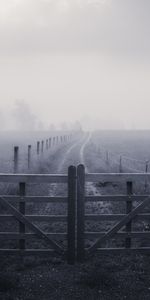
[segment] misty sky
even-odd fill
[[[150,0],[0,0],[0,123],[1,129],[13,128],[18,124],[14,120],[18,118],[17,106],[18,100],[25,101],[30,116],[47,124],[81,120],[83,124],[98,128],[142,128],[150,128]],[[22,118],[22,122],[26,123],[27,119]]]

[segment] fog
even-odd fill
[[[141,0],[0,0],[0,124],[1,130],[12,129],[49,129],[52,124],[60,128],[64,122],[68,125],[79,121],[84,129],[150,129],[150,120],[149,116],[150,106],[150,87],[149,83],[150,73],[150,41],[149,37],[150,25],[150,0]]]

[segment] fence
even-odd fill
[[[73,133],[67,133],[63,135],[59,135],[51,137],[45,140],[38,141],[36,142],[36,146],[30,145],[27,146],[27,153],[24,154],[25,157],[26,155],[26,160],[23,164],[23,168],[20,167],[21,155],[20,151],[19,146],[14,146],[13,163],[13,169],[14,173],[18,173],[21,169],[21,171],[26,170],[30,171],[33,166],[33,163],[37,161],[37,159],[43,158],[44,156],[42,155],[45,155],[49,153],[49,150],[53,151],[65,144],[69,142],[74,138],[75,138],[75,133],[73,136]]]
[[[100,147],[99,151],[102,157],[102,158],[106,165],[107,171],[115,168],[113,167],[116,166],[117,170],[120,172],[131,172],[136,173],[142,172],[140,173],[146,172],[146,174],[149,170],[149,168],[150,160],[148,159],[144,160],[138,159],[133,158],[120,153],[116,153],[109,150],[109,151],[102,147]]]
[[[150,180],[150,173],[134,173],[113,173],[85,174],[85,169],[83,165],[79,165],[78,167],[70,166],[67,175],[31,174],[24,175],[16,174],[0,174],[0,182],[7,183],[15,183],[19,184],[19,195],[0,195],[0,204],[12,214],[0,214],[0,221],[10,221],[15,218],[19,224],[19,232],[0,232],[0,240],[15,239],[19,240],[19,245],[18,249],[0,249],[0,254],[14,254],[18,253],[21,255],[33,254],[58,253],[67,256],[68,263],[74,264],[75,260],[82,261],[87,257],[98,251],[99,253],[114,252],[120,253],[128,251],[149,252],[150,246],[143,247],[137,246],[132,247],[132,239],[138,239],[140,244],[145,238],[148,243],[150,238],[149,223],[141,231],[141,221],[149,222],[150,218],[150,212],[142,213],[142,210],[149,206],[150,200],[150,195],[137,195],[133,194],[133,182],[143,180]],[[67,196],[29,196],[26,192],[26,188],[28,184],[46,184],[56,183],[62,184],[67,184]],[[85,193],[86,189],[86,184],[89,182],[95,183],[116,182],[126,185],[126,194],[108,195],[89,195]],[[26,210],[29,203],[35,204],[44,202],[48,204],[53,203],[67,203],[68,205],[65,215],[27,215]],[[113,203],[118,202],[120,208],[124,202],[125,213],[108,213],[86,214],[86,205],[89,203],[98,203],[102,208],[105,202]],[[53,233],[49,232],[45,232],[33,222],[54,222],[67,223],[67,231],[62,233],[58,232]],[[51,247],[47,249],[27,249],[26,244],[26,239],[35,237],[36,236],[45,241]],[[90,223],[94,221],[102,224],[105,230],[90,231],[86,229],[86,222]],[[122,247],[117,247],[117,242],[114,247],[102,246],[111,239],[124,241]],[[59,239],[68,241],[66,247],[60,243]],[[17,209],[11,202],[17,202],[19,206]],[[87,240],[91,243],[87,248],[85,242]],[[113,225],[108,229],[108,225],[113,221]],[[32,232],[28,233],[25,229],[29,228]],[[134,228],[138,228],[135,232]],[[99,224],[98,228],[102,227]],[[123,227],[125,229],[120,231]],[[106,225],[103,224],[106,221]]]

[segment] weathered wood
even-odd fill
[[[109,238],[110,238],[118,231],[130,221],[143,209],[146,205],[150,203],[150,197],[147,197],[142,203],[132,210],[129,214],[122,218],[123,219],[112,228],[102,237],[95,242],[93,246],[90,247],[88,251],[90,255],[96,248],[98,248],[100,244],[104,242]]]
[[[31,163],[31,145],[28,145],[28,168],[30,171]]]
[[[133,191],[133,187],[132,182],[127,182],[127,192],[128,198],[126,202],[126,213],[129,214],[132,210],[132,199],[129,197],[132,195]],[[131,232],[132,228],[132,221],[131,221],[127,223],[126,226],[126,231],[127,233]],[[126,248],[130,248],[131,246],[131,238],[129,237],[130,238],[126,238]]]
[[[128,196],[126,195],[98,195],[96,196],[86,196],[85,199],[86,202],[93,202],[110,201],[127,201]],[[147,195],[131,195],[130,197],[132,200],[132,202],[137,201],[143,201]]]
[[[19,191],[21,202],[19,204],[19,212],[23,215],[25,215],[25,202],[24,197],[26,193],[25,189],[26,189],[25,183],[21,182],[19,184]],[[22,232],[24,235],[25,231],[25,224],[21,222],[19,222],[19,231],[20,235]],[[19,244],[19,248],[20,250],[25,249],[25,241],[24,239],[20,239]]]
[[[25,218],[29,221],[46,222],[67,222],[67,215],[25,215]],[[6,215],[2,214],[4,215],[0,215],[0,219],[4,221],[11,221],[16,217],[12,214],[13,215]]]
[[[96,214],[86,214],[85,217],[85,221],[100,221],[98,222],[105,221],[119,221],[123,219],[126,215],[127,214],[98,214],[100,215]],[[134,217],[136,221],[139,220],[146,220],[150,218],[150,213],[143,213],[139,214]]]
[[[23,234],[6,232],[1,232],[0,235],[0,240],[5,239],[5,240],[14,239],[18,240],[21,239],[30,239],[34,238],[38,239],[41,238],[34,233],[27,233]],[[124,238],[131,237],[129,238],[144,239],[142,238],[150,239],[150,232],[142,231],[140,232],[132,232],[128,233],[124,232],[117,232],[114,236],[113,238],[120,238],[118,239]],[[93,239],[98,238],[103,236],[106,232],[85,232],[84,235],[85,239]],[[67,239],[68,235],[67,233],[44,233],[48,236],[55,239]]]
[[[37,155],[41,154],[40,153],[40,143],[41,142],[37,141]]]
[[[42,139],[41,144],[41,152],[43,155],[44,149],[44,141]]]
[[[70,166],[68,170],[68,250],[67,259],[69,264],[74,264],[75,262],[75,233],[76,215],[76,167],[72,166]]]
[[[106,253],[113,254],[133,254],[131,253],[139,254],[137,253],[142,254],[149,254],[150,252],[150,247],[143,247],[139,248],[100,248],[96,249],[96,252],[102,254],[108,254]]]
[[[34,239],[32,238],[40,239],[40,238],[37,234],[33,233],[16,233],[10,232],[12,233],[8,232],[1,232],[0,235],[0,240],[4,239],[7,240],[14,239],[12,240],[28,239]],[[45,233],[48,237],[56,239],[67,239],[68,234],[66,233]]]
[[[141,239],[146,238],[150,239],[150,232],[146,232],[142,231],[143,232],[128,232],[130,233],[124,232],[117,232],[114,236],[113,238],[120,238],[118,239],[124,238],[128,238],[126,237]],[[85,232],[85,239],[94,238],[99,238],[103,236],[106,232]]]
[[[48,140],[49,139],[46,139],[46,149],[47,151],[49,147]]]
[[[3,173],[5,174],[0,173],[0,182],[15,183],[22,182],[29,183],[33,183],[37,184],[41,183],[67,183],[67,175],[61,175],[63,174],[58,175],[54,174],[9,174]]]
[[[26,217],[29,221],[48,222],[67,222],[67,216],[65,215],[25,215]],[[97,215],[93,215],[87,214],[89,215],[85,215],[84,220],[87,221],[95,222],[108,221],[120,221],[124,216],[125,218],[126,214],[107,214]],[[150,219],[150,213],[142,213],[140,214],[139,214],[134,217],[135,221],[148,220]],[[0,217],[1,220],[4,221],[12,221],[14,218],[14,216],[10,214],[1,214]]]
[[[119,172],[122,173],[123,172],[122,163],[122,156],[120,156],[119,163]]]
[[[51,138],[49,138],[49,149],[51,146]]]
[[[19,148],[20,147],[16,146],[14,148],[14,173],[17,173],[18,172],[19,164]]]
[[[48,255],[54,253],[54,250],[52,249],[27,249],[23,250],[9,249],[0,249],[0,255],[20,255],[24,256],[37,255],[41,255],[43,256]],[[123,248],[100,248],[96,249],[97,254],[98,253],[105,254],[109,253],[118,254],[129,254],[134,253],[149,254],[150,252],[150,247],[144,247],[140,248],[129,248],[131,249]]]
[[[98,195],[96,196],[86,196],[85,199],[86,202],[93,202],[110,201],[127,201],[128,196],[124,195]],[[130,195],[130,197],[132,200],[132,202],[137,201],[142,201],[149,195]]]
[[[56,196],[57,197],[47,196],[24,196],[23,202],[25,201],[26,203],[30,202],[41,203],[67,203],[68,198],[67,197],[63,197],[62,195],[62,197]],[[1,195],[2,198],[3,196],[3,198],[12,202],[22,202],[22,198],[21,200],[20,196],[6,195]]]
[[[85,180],[88,182],[122,182],[132,181],[137,180],[146,179],[150,181],[150,173],[90,173],[85,175]]]
[[[22,254],[23,258],[24,256],[37,255],[41,255],[43,256],[48,255],[52,253],[54,253],[54,249],[29,249],[21,250],[17,249],[19,250],[15,249],[0,249],[0,255],[17,255],[17,253],[20,257]]]
[[[0,202],[5,208],[9,208],[9,209],[16,219],[25,225],[27,225],[28,228],[32,230],[43,239],[51,244],[51,245],[58,253],[62,253],[63,249],[57,243],[52,240],[40,229],[35,225],[33,224],[23,215],[14,207],[8,202],[4,199],[5,198],[0,197]]]
[[[81,262],[83,261],[85,257],[84,240],[84,222],[85,204],[85,170],[84,165],[79,165],[77,168],[77,260]]]

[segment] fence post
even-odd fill
[[[149,161],[146,161],[145,164],[145,173],[149,173],[148,172]],[[145,184],[145,193],[146,191],[148,186],[147,179],[146,177]]]
[[[41,142],[37,141],[37,155],[39,155],[40,151],[40,143]]]
[[[121,174],[123,170],[122,169],[122,156],[120,156],[119,165],[119,171]]]
[[[46,150],[48,150],[48,139],[46,139]]]
[[[41,146],[41,151],[43,154],[44,150],[44,141],[42,139]]]
[[[74,166],[70,166],[68,169],[68,250],[67,259],[69,264],[74,264],[75,262],[75,232],[76,214],[76,167]]]
[[[20,182],[19,185],[20,203],[19,201],[19,210],[21,214],[25,215],[25,202],[24,198],[25,194],[25,184],[24,182]],[[24,235],[25,231],[25,224],[24,224],[21,222],[19,222],[19,233],[21,234],[23,233]],[[25,248],[25,239],[20,239],[19,242],[19,248],[20,250],[24,250]]]
[[[28,145],[28,169],[30,169],[31,161],[31,145]]]
[[[131,212],[132,210],[132,200],[130,196],[133,194],[133,186],[132,182],[127,182],[127,193],[128,197],[126,203],[126,212],[127,214]],[[132,228],[132,223],[131,221],[127,223],[126,226],[126,232],[129,233],[131,232]],[[131,238],[129,237],[127,238],[126,239],[126,244],[125,242],[126,248],[131,248]]]
[[[85,168],[82,164],[77,167],[77,259],[80,263],[81,262],[83,261],[85,257],[84,238],[84,226],[85,228],[84,221],[85,205],[84,201],[85,203]]]
[[[51,146],[51,138],[49,138],[49,149]]]
[[[18,172],[18,168],[19,154],[19,148],[20,147],[16,146],[14,148],[14,173],[17,173]]]

